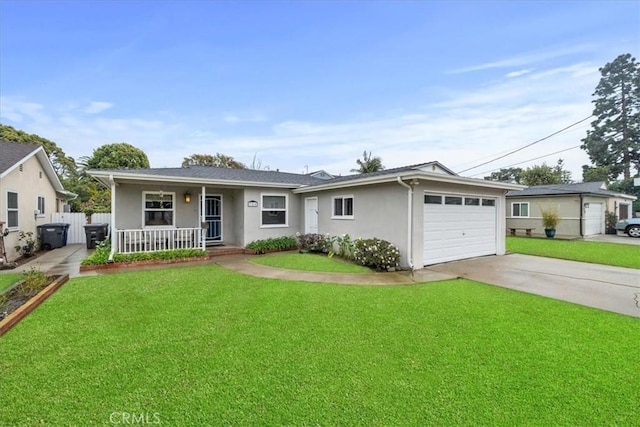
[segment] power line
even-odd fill
[[[581,147],[581,145],[577,145],[571,147],[538,157],[515,163],[505,166],[501,168],[497,168],[480,173],[475,174],[470,176],[473,177],[489,173],[505,168],[507,168],[515,166],[537,160],[557,154],[571,150]]]
[[[491,160],[484,162],[470,168],[468,168],[458,172],[458,174],[477,168],[501,159],[527,148],[552,137],[591,118],[593,116],[591,115],[574,123],[566,127],[547,136],[525,145],[514,150],[508,153]]]

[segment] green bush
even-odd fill
[[[298,246],[301,251],[321,253],[329,253],[332,249],[332,243],[331,238],[327,235],[318,234],[314,233],[304,234],[297,233],[296,235],[298,243]]]
[[[340,257],[349,260],[354,260],[354,251],[355,247],[354,243],[351,238],[348,234],[344,234],[341,236],[336,236],[330,239],[331,241],[331,253],[330,251],[329,256],[336,254]],[[335,248],[337,245],[337,251]]]
[[[370,239],[357,239],[354,243],[353,257],[356,262],[362,265],[376,269],[386,271],[390,268],[394,268],[399,266],[400,252],[396,246],[387,241],[376,238]]]
[[[253,241],[246,245],[246,249],[254,250],[258,254],[265,253],[266,251],[281,250],[288,250],[293,249],[297,247],[297,243],[295,238],[290,236],[284,236],[282,237],[265,239],[263,240],[257,240]]]
[[[29,270],[24,272],[22,280],[16,289],[19,294],[30,297],[35,295],[42,290],[45,286],[47,282],[47,278],[45,274],[34,266]]]
[[[114,254],[113,262],[130,262],[156,260],[170,260],[197,257],[201,257],[207,255],[206,251],[195,249],[177,249],[172,250],[153,252],[143,252],[127,254],[118,253]],[[108,239],[98,244],[93,254],[81,261],[81,265],[99,265],[108,264],[111,247]]]

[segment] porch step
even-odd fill
[[[207,253],[210,257],[214,256],[233,255],[244,254],[244,249],[237,247],[214,246],[214,247],[207,247]]]

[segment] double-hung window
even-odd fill
[[[332,198],[333,209],[332,214],[332,218],[337,219],[354,219],[354,196],[336,196]]]
[[[175,226],[175,193],[151,192],[143,192],[143,223],[145,227],[171,227]]]
[[[263,194],[261,197],[261,226],[266,227],[273,227],[286,226],[288,225],[287,210],[288,200],[287,195]]]
[[[511,206],[511,211],[512,217],[529,217],[529,203],[527,202],[514,202]]]
[[[7,228],[11,229],[15,229],[19,227],[18,192],[7,191],[6,195],[7,217]]]

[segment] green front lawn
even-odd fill
[[[587,262],[608,265],[632,268],[640,268],[640,245],[633,245],[575,240],[570,241],[564,240],[517,237],[516,237],[507,237],[506,247],[508,252]]]
[[[0,274],[0,292],[1,292],[23,278],[23,275],[20,273],[10,273],[8,274]]]
[[[297,270],[324,272],[347,273],[371,273],[372,270],[360,265],[335,257],[330,258],[326,255],[320,254],[312,254],[308,253],[304,254],[296,253],[276,253],[274,254],[250,258],[250,261],[257,264],[273,267]]]
[[[144,414],[164,425],[569,425],[631,425],[638,422],[638,373],[640,319],[610,313],[460,279],[414,286],[346,286],[252,278],[211,264],[73,279],[0,340],[0,425],[89,425],[122,422],[122,413]]]

